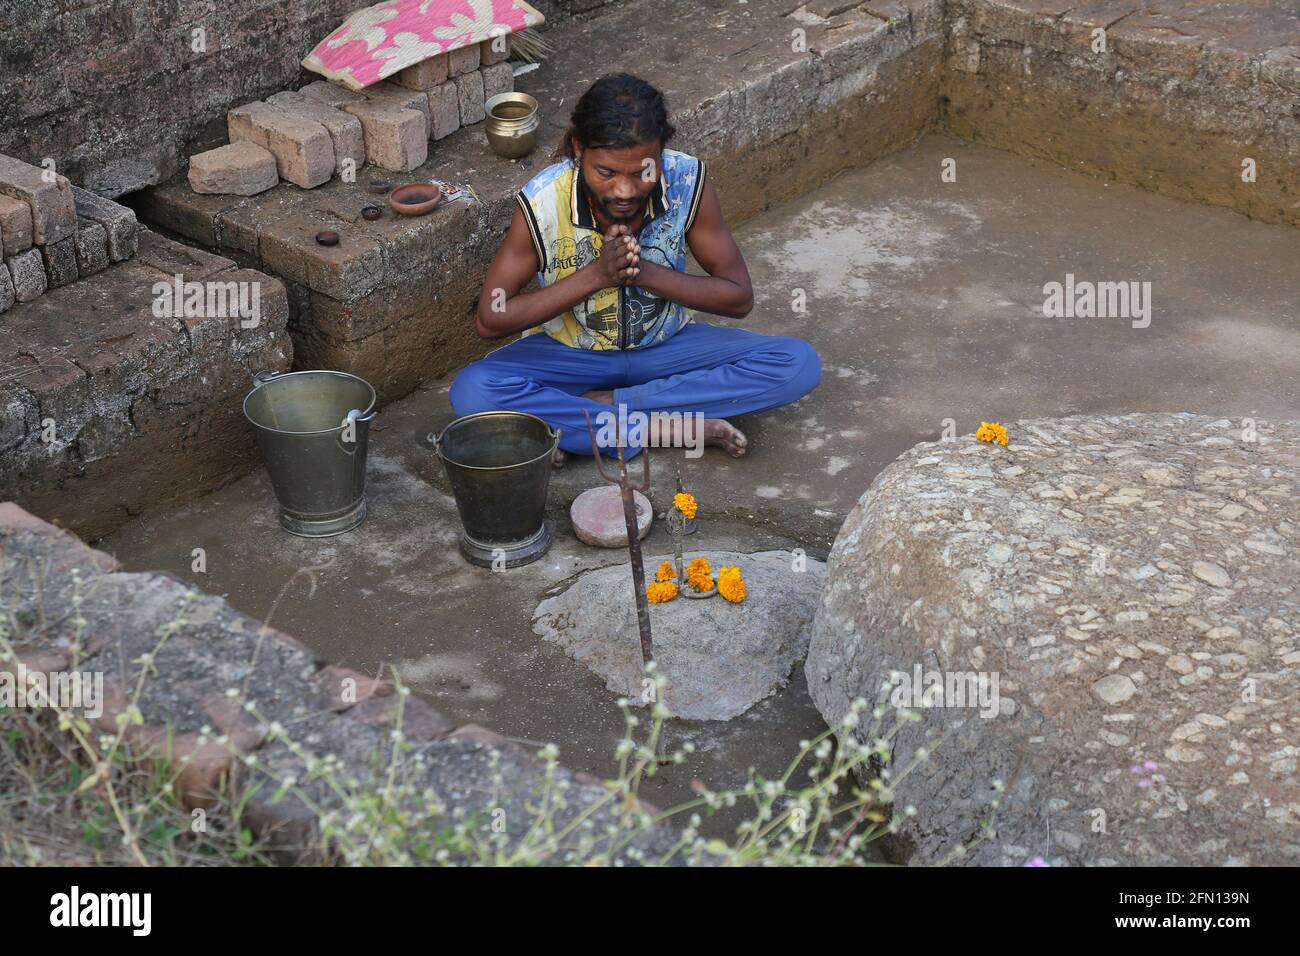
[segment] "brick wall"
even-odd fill
[[[300,77],[300,58],[350,11],[368,5],[364,0],[40,0],[0,0],[0,22],[5,24],[0,49],[0,151],[38,165],[49,156],[70,180],[112,197],[166,179],[182,167],[190,152],[224,139],[225,111],[234,103],[257,99],[288,87]],[[192,49],[195,29],[203,29],[206,53]]]
[[[111,197],[168,179],[183,167],[190,154],[225,142],[225,110],[300,84],[310,78],[301,71],[300,59],[352,10],[370,5],[373,0],[0,0],[0,152],[37,165],[49,156],[73,182]],[[561,21],[619,0],[544,0],[535,4],[550,20]],[[195,29],[203,29],[206,52],[193,50]]]

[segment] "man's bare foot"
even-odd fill
[[[552,460],[552,467],[555,469],[560,469],[564,467],[567,459],[567,454],[561,448],[557,447],[554,452]]]
[[[583,397],[598,402],[613,405],[613,394],[612,390],[593,390],[583,393]]]
[[[706,419],[704,423],[705,437],[705,444],[723,448],[730,455],[735,458],[743,457],[747,450],[748,440],[744,434],[737,428],[724,419]]]
[[[704,419],[703,445],[721,447],[734,458],[742,457],[747,451],[748,440],[740,430],[724,419]],[[686,447],[683,433],[685,418],[659,418],[651,417],[652,429],[651,442],[656,447]],[[701,437],[693,433],[692,442],[698,442]]]

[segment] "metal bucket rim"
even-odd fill
[[[344,423],[325,429],[306,431],[290,431],[271,427],[255,420],[249,413],[248,402],[258,390],[271,384],[292,377],[307,375],[326,375],[352,379],[361,383],[369,390],[370,400],[366,408],[362,410],[361,419],[369,418],[377,403],[377,392],[369,382],[353,374],[335,370],[322,370],[301,370],[283,373],[274,373],[264,381],[256,383],[246,396],[243,403],[243,412],[247,421],[255,427],[271,433],[284,435],[303,436],[332,434],[343,429]]]
[[[449,463],[461,468],[478,471],[494,471],[512,469],[534,464],[554,454],[560,438],[560,432],[539,417],[528,413],[499,409],[470,414],[458,418],[449,423],[435,436],[431,435],[437,456],[445,463]],[[470,420],[487,417],[512,417],[532,419],[540,424],[550,436],[551,442],[549,449],[535,458],[502,466],[478,466],[461,463],[443,454],[443,438],[452,427]]]

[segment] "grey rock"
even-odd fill
[[[47,289],[47,280],[43,258],[39,249],[33,248],[6,260],[5,264],[10,274],[17,300],[21,302],[29,302],[39,297]]]
[[[111,200],[73,185],[72,191],[75,198],[76,212],[79,217],[99,223],[106,232],[110,257],[115,262],[131,258],[137,250],[139,227],[134,211]]]
[[[1231,579],[1227,571],[1216,563],[1204,561],[1197,561],[1192,564],[1192,572],[1197,578],[1216,587],[1227,587],[1231,585]]]
[[[925,747],[926,759],[893,784],[895,806],[916,806],[888,848],[898,859],[933,864],[980,836],[982,823],[992,820],[995,835],[971,846],[962,863],[1022,865],[1025,851],[1057,865],[1219,865],[1228,861],[1221,841],[1229,834],[1231,857],[1250,866],[1300,863],[1300,783],[1285,755],[1300,721],[1300,562],[1293,548],[1244,549],[1245,540],[1294,542],[1300,528],[1300,422],[1265,422],[1256,441],[1244,441],[1236,423],[1182,413],[1028,420],[1007,425],[1012,441],[1006,448],[964,440],[918,445],[881,473],[848,516],[834,544],[806,665],[810,693],[828,723],[836,724],[856,697],[874,702],[890,672],[942,668],[943,674],[996,673],[1001,706],[986,720],[967,706],[927,706],[897,734],[893,765],[908,766]],[[999,542],[1011,546],[1015,559],[1003,561]],[[996,781],[1006,788],[995,812]],[[1228,501],[1246,506],[1224,514]]]
[[[736,605],[719,596],[697,600],[680,595],[673,601],[649,606],[656,666],[667,684],[662,703],[679,718],[702,720],[727,720],[738,716],[785,684],[795,663],[803,659],[825,572],[825,564],[803,557],[801,571],[795,571],[796,557],[786,550],[755,553],[704,552],[715,572],[721,566],[739,566],[747,585],[747,598]],[[605,680],[608,690],[641,705],[643,670],[629,564],[622,564],[583,573],[562,593],[542,601],[534,612],[534,633],[559,645],[566,653]],[[647,579],[670,556],[646,556]],[[686,563],[701,553],[687,552]]]
[[[47,277],[47,288],[51,289],[58,288],[76,281],[78,277],[75,234],[57,242],[40,247]]]
[[[17,301],[13,285],[12,278],[7,268],[0,267],[0,313],[5,312]]]
[[[83,277],[91,275],[107,268],[110,262],[107,234],[104,228],[98,223],[83,218],[79,220],[75,244],[78,272]]]
[[[33,243],[33,228],[31,210],[27,203],[9,196],[0,194],[0,254],[6,257],[27,250]]]
[[[49,176],[49,170],[26,163],[0,153],[0,193],[25,203],[31,209],[34,241],[37,245],[51,244],[72,236],[76,227],[76,215],[70,181],[61,175]]]

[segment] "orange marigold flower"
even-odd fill
[[[674,495],[674,506],[688,519],[695,519],[698,507],[695,497],[688,493],[678,493]]]
[[[677,577],[676,572],[674,567],[671,562],[665,560],[656,571],[655,577],[657,582],[666,582],[671,581]]]
[[[663,603],[672,600],[678,596],[679,590],[676,583],[669,582],[658,582],[650,584],[647,589],[647,597],[650,603]]]
[[[989,443],[996,442],[1004,446],[1009,443],[1008,434],[1004,426],[996,422],[982,422],[976,433],[976,438],[981,441]]]
[[[718,590],[720,595],[730,602],[739,603],[747,597],[747,589],[739,567],[723,567],[718,570]]]
[[[687,569],[688,581],[693,590],[697,592],[709,592],[715,587],[711,574],[711,567],[707,559],[700,557],[691,561]]]

